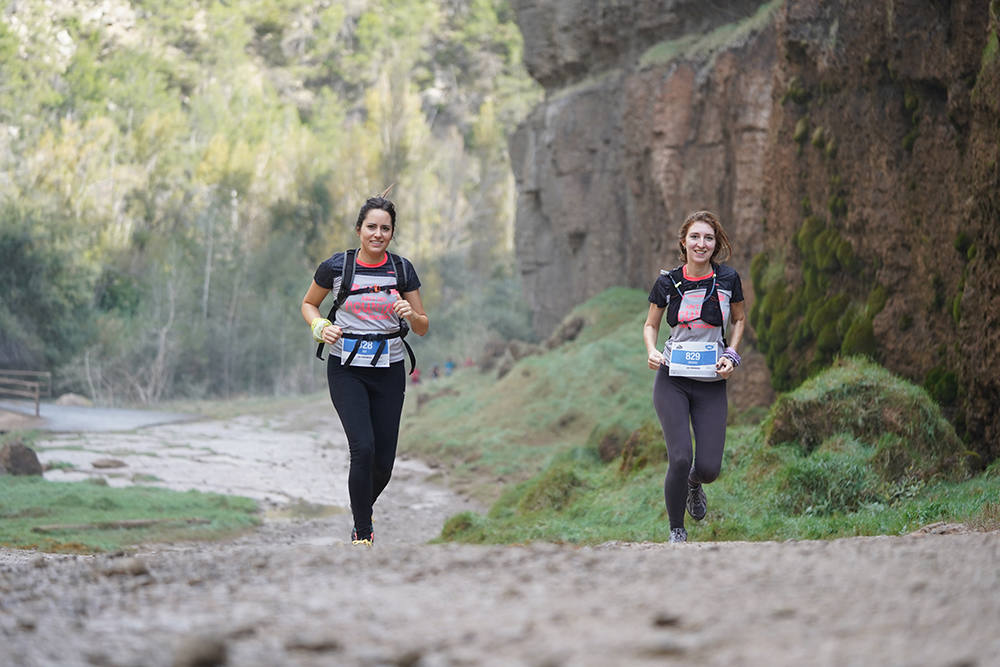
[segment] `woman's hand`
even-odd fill
[[[412,306],[406,298],[399,298],[393,304],[393,309],[396,315],[401,318],[409,318],[413,316],[415,312]]]
[[[733,361],[727,357],[721,357],[716,365],[718,375],[724,379],[728,379],[735,369],[735,365]]]
[[[342,334],[341,328],[332,324],[323,328],[321,335],[323,342],[328,345],[333,345],[341,338]]]
[[[658,370],[665,360],[664,355],[659,351],[653,348],[648,355],[648,367],[653,370]]]

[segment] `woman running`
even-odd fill
[[[349,490],[354,526],[351,538],[354,545],[372,546],[373,541],[372,506],[389,481],[393,468],[405,388],[404,352],[409,352],[412,369],[413,357],[404,338],[409,329],[422,336],[428,332],[429,322],[419,294],[420,281],[410,261],[387,251],[394,234],[396,214],[394,203],[382,196],[369,198],[360,209],[356,224],[360,248],[336,253],[317,267],[313,281],[302,301],[301,311],[317,342],[330,347],[327,369],[330,396],[347,435],[350,453]],[[330,320],[321,316],[319,306],[332,290],[337,296]]]
[[[687,541],[684,519],[685,504],[692,519],[700,521],[707,514],[707,498],[702,485],[714,481],[720,473],[726,433],[727,407],[726,381],[742,361],[736,349],[741,341],[745,325],[745,310],[740,277],[734,269],[715,262],[728,260],[732,250],[724,229],[713,212],[699,211],[688,216],[679,231],[679,247],[684,264],[671,271],[661,270],[649,296],[650,305],[643,332],[648,355],[648,366],[657,371],[653,389],[653,403],[660,421],[666,443],[669,463],[664,484],[664,496],[670,524],[670,543]],[[657,348],[659,329],[665,312],[671,332],[661,353]],[[697,451],[693,450],[691,434],[693,428]],[[728,318],[731,325],[727,330],[723,325]]]

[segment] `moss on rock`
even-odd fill
[[[886,482],[904,477],[926,480],[937,476],[954,479],[968,475],[970,455],[941,411],[925,390],[896,376],[873,362],[860,358],[842,359],[831,368],[804,383],[796,391],[779,396],[762,425],[764,441],[769,446],[792,445],[803,455],[814,453],[826,439],[839,434],[848,434],[870,450],[868,459]]]

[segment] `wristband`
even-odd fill
[[[311,328],[313,337],[315,342],[323,342],[322,336],[322,332],[325,327],[333,324],[327,319],[320,317],[312,319]]]
[[[727,347],[722,356],[729,359],[734,363],[734,367],[738,367],[741,363],[741,358],[735,349],[731,347]]]

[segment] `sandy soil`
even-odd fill
[[[376,514],[376,547],[369,549],[349,546],[344,437],[333,414],[312,408],[285,415],[175,424],[120,434],[62,434],[43,442],[42,460],[75,462],[77,472],[49,471],[52,479],[101,474],[113,484],[147,483],[152,474],[165,486],[232,492],[259,498],[271,517],[257,533],[226,543],[156,545],[128,554],[75,557],[0,550],[0,664],[23,665],[480,665],[641,665],[650,664],[773,665],[996,665],[1000,660],[1000,533],[975,533],[947,525],[905,537],[856,538],[828,542],[644,544],[612,543],[588,548],[548,544],[487,547],[424,544],[438,533],[443,518],[472,505],[434,484],[434,471],[404,456]],[[301,500],[342,509],[318,520],[283,519],[281,510]],[[91,464],[102,457],[122,460],[125,468],[97,469]]]

